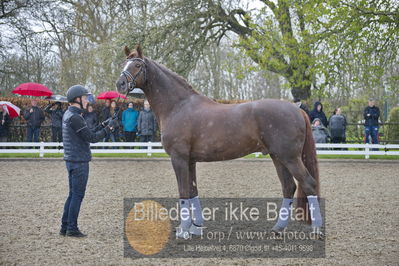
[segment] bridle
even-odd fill
[[[121,77],[122,75],[126,78],[127,82],[127,91],[126,95],[135,88],[137,79],[141,73],[144,73],[144,84],[147,80],[147,77],[146,64],[144,60],[140,58],[131,58],[133,59],[128,59],[127,62],[131,62],[138,61],[142,63],[142,64],[139,71],[133,76],[129,71],[125,70],[121,72]]]
[[[142,63],[141,67],[140,65],[140,70],[133,76],[129,71],[125,70],[121,72],[121,77],[122,75],[126,78],[127,82],[127,88],[126,92],[124,96],[127,97],[128,93],[134,89],[136,85],[136,81],[140,74],[144,72],[144,85],[147,81],[147,77],[146,64],[144,60],[140,58],[132,58],[127,60],[127,62],[131,62],[138,61]],[[122,108],[119,108],[118,112],[115,113],[112,118],[114,118],[118,117],[120,112]],[[116,102],[117,105],[121,97],[119,96]]]

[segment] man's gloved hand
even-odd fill
[[[111,131],[113,132],[119,125],[118,119],[116,116],[115,118],[111,118],[109,122],[108,121],[108,125]]]
[[[102,126],[105,127],[107,126],[112,118],[111,117],[102,122],[101,123]]]

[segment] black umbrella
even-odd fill
[[[51,101],[60,102],[67,103],[68,101],[67,102],[67,97],[60,95],[51,95],[53,96],[49,96],[44,99]]]
[[[134,97],[142,99],[145,98],[144,92],[139,88],[135,88],[128,94],[130,94]]]

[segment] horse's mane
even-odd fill
[[[183,88],[195,94],[200,94],[195,90],[193,89],[191,85],[187,82],[187,80],[180,75],[169,69],[166,66],[146,57],[143,57],[142,54],[141,48],[138,46],[135,50],[131,51],[130,50],[130,54],[127,57],[127,59],[138,57],[138,58],[142,58],[150,62],[160,69],[161,71],[165,73],[169,76],[171,76],[177,80],[181,85],[182,83]],[[129,53],[129,49],[125,46],[125,53]]]
[[[180,83],[182,84],[185,89],[190,91],[195,94],[199,94],[188,82],[185,78],[173,71],[169,69],[165,66],[162,64],[148,58],[145,58],[159,68],[162,71],[168,75],[173,77],[174,78]]]

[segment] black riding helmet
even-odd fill
[[[71,87],[70,87],[67,92],[67,98],[68,102],[73,103],[76,98],[79,97],[90,94],[89,93],[89,92],[86,88],[81,85],[75,85]]]
[[[83,109],[82,100],[80,102],[76,101],[76,98],[80,98],[85,95],[89,95],[89,91],[84,87],[81,85],[75,85],[71,87],[70,87],[67,92],[67,99],[69,103],[79,103],[82,109]]]

